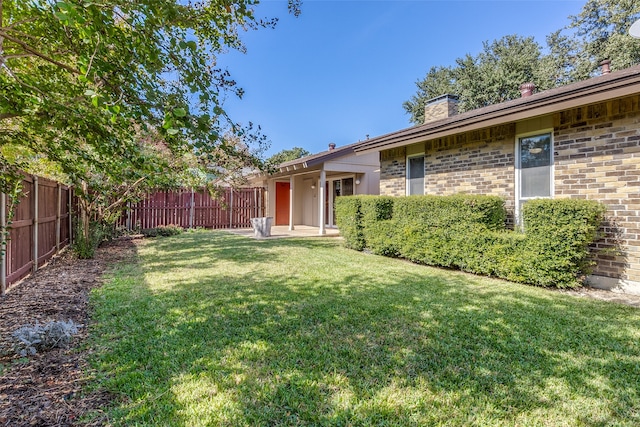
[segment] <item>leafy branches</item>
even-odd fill
[[[258,0],[184,2],[180,0],[100,0],[89,2],[82,0],[0,0],[0,153],[13,152],[28,158],[29,168],[40,162],[48,162],[76,188],[83,208],[99,219],[109,218],[118,207],[147,187],[173,185],[190,177],[195,169],[214,170],[217,178],[245,167],[260,167],[261,163],[254,155],[263,150],[266,140],[258,127],[237,124],[225,113],[222,102],[228,92],[241,97],[243,93],[227,70],[218,65],[218,57],[230,49],[244,51],[241,35],[244,31],[274,27],[278,19],[259,20],[254,13]],[[292,13],[299,13],[300,1],[289,2]]]
[[[548,35],[544,48],[530,37],[511,35],[483,44],[483,51],[476,56],[467,55],[457,59],[455,67],[432,67],[423,79],[416,81],[417,91],[403,106],[413,124],[422,124],[424,120],[424,105],[427,100],[448,93],[459,95],[459,111],[466,111],[520,97],[518,89],[522,83],[533,82],[539,90],[544,90],[588,78],[603,59],[612,59],[612,69],[622,69],[640,63],[640,45],[627,34],[628,29],[634,21],[640,18],[640,3],[632,0],[587,0],[580,14],[571,17],[569,26]],[[562,32],[569,29],[568,35]]]

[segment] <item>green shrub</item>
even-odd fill
[[[169,225],[165,226],[161,226],[154,228],[145,229],[141,230],[141,234],[145,237],[166,237],[180,234],[184,232],[183,228],[177,225]]]
[[[396,245],[397,224],[391,220],[393,213],[393,205],[395,198],[387,196],[361,196],[361,214],[362,230],[364,241],[364,246],[375,254],[393,257],[398,256]]]
[[[91,222],[89,226],[89,235],[87,238],[84,234],[84,230],[80,221],[76,226],[76,230],[74,242],[72,246],[74,253],[81,259],[90,259],[94,258],[96,249],[105,239],[105,225],[97,222]]]
[[[423,224],[429,227],[448,227],[463,224],[483,224],[488,228],[494,230],[504,229],[506,218],[506,212],[503,199],[496,196],[462,195],[444,196],[439,196],[428,195],[424,196],[400,197],[394,203],[393,216],[400,221]]]
[[[344,240],[346,247],[360,251],[364,250],[365,244],[362,229],[363,231],[361,208],[361,200],[362,196],[345,196],[341,197],[337,197],[335,203],[336,223]]]
[[[570,199],[541,199],[527,202],[523,207],[524,232],[505,230],[506,211],[501,197],[458,195],[453,196],[419,196],[393,198],[389,197],[361,196],[346,198],[343,207],[337,211],[339,226],[348,246],[360,249],[367,248],[376,254],[404,258],[417,263],[454,268],[478,274],[494,276],[518,282],[543,286],[576,287],[590,270],[589,245],[595,240],[604,215],[605,206],[593,201]]]
[[[589,245],[597,239],[599,229],[605,213],[605,206],[595,201],[576,199],[538,199],[524,203],[523,212],[524,231],[527,238],[521,255],[528,283],[544,286],[564,287],[578,285],[583,275],[589,274],[593,263],[589,260]]]

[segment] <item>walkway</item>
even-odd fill
[[[293,231],[289,230],[288,226],[271,226],[271,236],[263,239],[274,239],[300,237],[339,237],[339,230],[335,228],[326,228],[326,235],[320,235],[318,227],[307,226],[301,225],[297,225]],[[227,229],[223,230],[234,234],[241,235],[248,237],[255,238],[253,229],[247,228],[249,229]]]

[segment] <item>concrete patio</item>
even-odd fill
[[[319,234],[319,227],[301,225],[297,225],[293,230],[289,230],[289,226],[271,226],[271,236],[269,237],[256,238],[257,240],[303,237],[339,237],[339,230],[336,228],[325,228],[326,234]],[[223,230],[235,234],[253,238],[255,238],[253,229],[251,228],[245,228],[243,229],[227,229]]]

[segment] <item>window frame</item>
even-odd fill
[[[515,136],[515,192],[515,220],[516,224],[522,226],[521,214],[520,210],[521,202],[524,201],[545,198],[553,199],[555,195],[554,173],[555,169],[554,155],[555,151],[554,130],[552,127],[531,132],[522,133]],[[521,139],[536,136],[542,136],[549,135],[551,144],[550,151],[549,176],[549,196],[545,196],[523,197],[521,184],[522,182],[521,174],[523,170],[521,166]]]
[[[426,169],[425,154],[423,151],[422,153],[418,153],[406,156],[406,166],[405,181],[406,185],[405,192],[406,196],[417,195],[422,195],[426,194],[425,188],[426,180]],[[419,194],[410,194],[411,187],[410,182],[411,184],[410,171],[410,160],[416,158],[422,158],[423,162],[423,173],[422,180],[423,178],[422,192]]]

